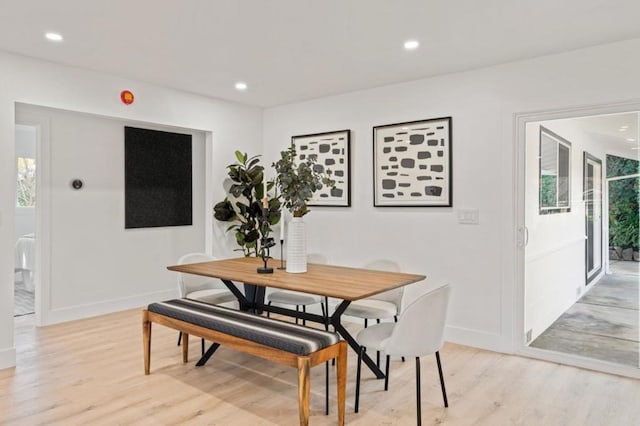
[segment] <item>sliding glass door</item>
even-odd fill
[[[602,269],[602,190],[602,161],[585,152],[583,165],[584,179],[584,191],[583,195],[585,206],[585,226],[586,236],[585,253],[586,275],[586,285],[597,276]]]

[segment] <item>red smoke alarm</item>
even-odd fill
[[[133,103],[134,101],[134,96],[132,92],[128,90],[123,90],[120,95],[121,100],[124,104],[129,105]]]

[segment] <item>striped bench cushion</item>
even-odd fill
[[[217,331],[226,334],[299,355],[306,355],[336,343],[340,340],[339,334],[306,327],[274,319],[187,299],[175,299],[167,301],[155,303],[148,305],[148,311]]]

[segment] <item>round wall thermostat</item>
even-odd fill
[[[83,181],[79,179],[74,179],[73,181],[72,179],[71,185],[73,189],[78,190],[82,188],[83,186]]]

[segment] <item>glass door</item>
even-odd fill
[[[586,241],[585,248],[586,284],[593,280],[599,274],[602,269],[602,190],[602,161],[586,152],[585,151],[583,164],[584,180],[584,190],[583,197],[585,205],[585,223]]]

